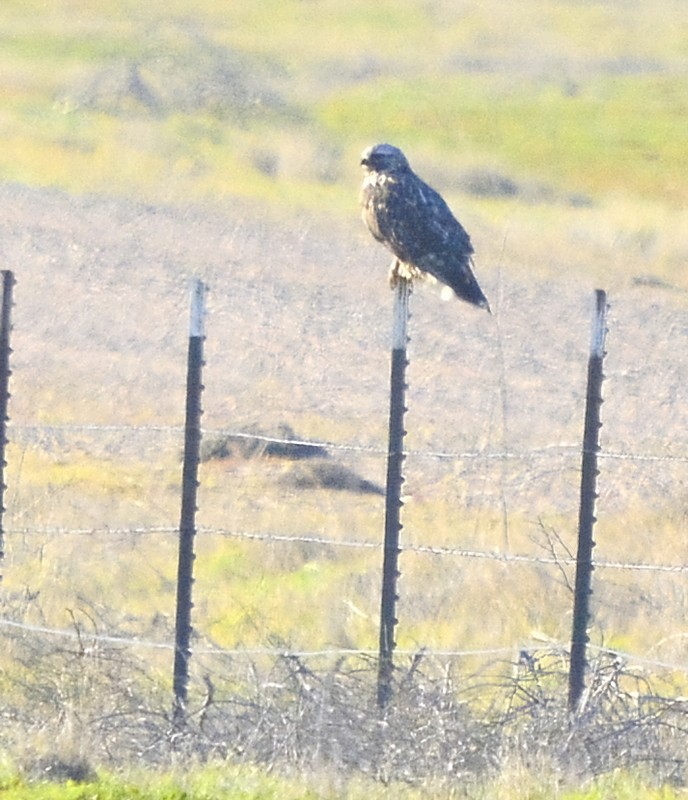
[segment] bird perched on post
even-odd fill
[[[400,149],[389,144],[376,144],[362,152],[361,162],[365,175],[361,192],[362,217],[372,235],[390,249],[395,257],[390,273],[390,282],[393,287],[400,276],[409,280],[429,274],[452,289],[459,298],[490,311],[489,304],[472,271],[474,250],[468,234],[455,217],[442,197],[413,172],[406,157]]]

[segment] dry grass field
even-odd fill
[[[210,284],[204,403],[207,436],[214,430],[246,431],[256,426],[277,437],[283,422],[305,439],[333,443],[332,457],[379,485],[384,479],[391,294],[385,285],[386,255],[353,226],[316,217],[287,222],[256,220],[245,205],[222,212],[150,206],[8,186],[3,191],[14,216],[6,221],[5,252],[17,275],[13,365],[7,528],[102,530],[176,525],[181,433],[150,428],[182,424],[189,280],[196,273]],[[418,286],[412,300],[408,427],[407,501],[405,543],[547,556],[552,531],[573,551],[592,281],[570,277],[527,280],[525,267],[511,269],[508,243],[497,264],[479,261],[482,278],[496,310],[493,318],[456,303],[443,303],[432,286]],[[199,595],[250,597],[249,629],[223,623],[223,611],[206,632],[224,645],[259,643],[276,632],[296,647],[375,646],[378,553],[342,549],[315,568],[286,544],[272,544],[275,593],[257,590],[265,578],[265,545],[209,536],[198,548],[243,553],[249,564],[246,581],[199,581]],[[679,291],[633,283],[638,274],[612,278],[603,441],[610,453],[683,457],[687,449],[682,352],[674,343],[685,327],[685,295]],[[212,529],[378,541],[384,504],[374,496],[292,489],[279,479],[289,465],[275,458],[229,459],[203,464],[199,523]],[[569,593],[561,586],[561,605],[539,608],[532,567],[510,565],[505,572],[519,590],[504,594],[505,609],[474,638],[453,590],[457,580],[490,585],[505,566],[415,555],[404,560],[404,603],[410,606],[399,634],[406,643],[453,649],[509,645],[536,630],[563,642],[567,638]],[[680,486],[682,462],[609,459],[602,462],[598,558],[606,561],[681,563],[686,546]],[[675,632],[682,606],[670,613],[648,589],[647,608],[599,611],[610,618],[598,642],[635,641],[640,654]],[[306,592],[291,592],[291,582],[302,569],[356,607],[331,629]],[[77,569],[86,585],[104,570],[100,546],[87,548],[94,563],[85,570],[82,535],[61,540],[46,532],[44,546],[69,556],[72,547],[82,554]],[[172,576],[174,537],[139,537],[163,555]],[[148,586],[146,573],[130,569],[125,547],[118,560],[128,582]],[[426,595],[426,573],[447,575],[433,599]],[[213,574],[215,557],[199,558],[198,569]],[[43,594],[40,613],[58,624]],[[368,576],[362,596],[354,589],[362,572]],[[643,579],[662,585],[667,576],[649,574]],[[557,569],[538,580],[559,582]],[[6,585],[14,585],[15,568],[7,570]],[[41,591],[63,593],[62,584]]]
[[[686,691],[685,572],[629,568],[640,564],[682,567],[687,562],[688,318],[685,113],[688,103],[682,5],[665,0],[651,10],[635,2],[580,5],[533,0],[508,10],[498,3],[323,3],[195,4],[60,3],[7,3],[1,10],[0,255],[16,274],[1,622],[144,641],[162,647],[95,651],[111,666],[74,657],[69,639],[5,626],[8,648],[0,663],[10,719],[3,747],[20,763],[34,763],[28,750],[121,764],[99,722],[117,711],[116,683],[147,687],[150,712],[168,703],[173,627],[189,283],[197,275],[209,284],[203,402],[205,438],[253,431],[323,444],[330,464],[384,486],[392,296],[386,284],[388,257],[357,219],[358,152],[371,141],[388,139],[404,147],[418,171],[446,195],[476,244],[476,272],[495,312],[492,317],[458,302],[442,302],[437,286],[416,286],[412,306],[398,641],[402,675],[418,650],[451,654],[447,675],[490,685],[470,700],[471,714],[495,709],[504,696],[495,682],[513,675],[519,651],[565,648],[570,631],[581,437],[593,289],[606,288],[610,300],[591,644],[618,652],[633,681],[655,681],[673,699]],[[377,639],[383,500],[379,495],[305,485],[315,473],[278,456],[235,453],[201,464],[194,595],[193,699],[201,707],[210,677],[221,709],[272,669],[256,651],[375,651]],[[29,710],[37,694],[59,721],[43,725]],[[574,784],[587,772],[561,774],[553,755],[547,770]],[[483,749],[501,763],[508,747],[490,740]],[[297,761],[286,744],[270,764]],[[515,749],[513,768],[537,772]],[[388,761],[390,781],[409,751]],[[266,719],[288,701],[278,691]],[[346,680],[347,707],[361,700]],[[124,728],[110,734],[128,752]],[[73,744],[92,736],[93,754]],[[17,756],[20,731],[31,733]],[[238,758],[258,753],[255,741]]]

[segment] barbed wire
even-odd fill
[[[80,629],[58,629],[45,626],[22,623],[16,621],[0,618],[0,627],[19,630],[28,633],[32,633],[71,639],[77,639],[87,638],[92,641],[101,643],[118,644],[160,649],[174,650],[174,644],[156,642],[128,637],[104,634],[89,634]]]
[[[475,549],[424,544],[409,543],[402,546],[402,551],[444,557],[455,557],[496,561],[502,563],[528,564],[552,566],[575,566],[577,562],[573,556],[542,556]],[[362,540],[337,540],[315,534],[283,534],[265,531],[249,531],[200,526],[196,530],[198,535],[215,535],[251,541],[314,544],[319,546],[381,550],[383,546],[382,542]],[[172,526],[141,526],[125,528],[106,527],[98,528],[75,528],[51,527],[11,528],[6,530],[7,535],[27,536],[33,534],[53,536],[60,535],[84,535],[139,536],[151,534],[178,534],[180,528]],[[624,562],[600,559],[593,562],[594,568],[627,571],[678,573],[688,572],[688,564],[662,564],[639,562]]]
[[[175,644],[168,642],[157,642],[141,638],[107,634],[89,633],[77,626],[73,629],[55,628],[0,618],[0,628],[14,629],[23,632],[70,639],[87,640],[97,643],[168,650],[175,651]],[[192,647],[193,655],[220,655],[224,656],[259,655],[306,657],[354,655],[376,656],[378,651],[370,649],[344,648],[329,648],[314,650],[309,650],[273,647],[251,647],[231,648],[209,647]],[[501,647],[464,650],[449,650],[427,651],[437,656],[458,657],[465,657],[483,655],[494,655],[514,652],[514,647]],[[399,655],[414,655],[419,650],[397,649]]]
[[[162,432],[179,434],[184,432],[184,427],[180,425],[131,425],[117,424],[83,423],[45,424],[14,423],[10,420],[9,427],[12,431],[21,432],[50,432],[54,433],[69,432],[116,432],[120,433],[139,432]]]
[[[596,453],[598,459],[643,461],[650,462],[667,462],[688,463],[688,456],[673,454],[659,455],[605,451],[601,450]]]
[[[97,643],[171,651],[175,651],[175,644],[114,634],[89,633],[77,625],[72,629],[57,628],[20,622],[0,617],[0,628],[20,631],[24,633]],[[516,655],[516,661],[522,652],[533,653],[540,651],[556,652],[566,655],[570,646],[552,639],[544,642],[528,642],[489,648],[479,648],[460,650],[419,647],[414,649],[397,648],[394,653],[401,656],[414,656],[421,652],[429,657],[448,658],[465,658],[491,656]],[[378,657],[378,650],[350,648],[296,649],[273,647],[244,647],[238,648],[192,647],[193,655],[230,656],[263,656],[305,658],[353,656]],[[646,666],[688,673],[688,665],[678,664],[599,645],[589,644],[589,648],[598,654],[612,656],[621,660]]]
[[[584,451],[579,444],[567,443],[557,443],[525,450],[482,450],[452,451],[413,449],[403,451],[405,456],[441,460],[523,460],[531,458],[546,458],[581,455]],[[204,437],[219,436],[271,444],[287,445],[343,452],[351,452],[387,456],[387,449],[378,445],[339,443],[323,440],[315,440],[296,437],[280,437],[240,430],[220,428],[201,429]],[[40,433],[98,432],[113,433],[162,433],[183,435],[184,426],[162,425],[130,425],[71,423],[53,425],[33,424],[10,424],[10,431]],[[601,450],[596,453],[598,459],[688,463],[688,455],[671,453],[663,454],[652,454],[607,450]]]

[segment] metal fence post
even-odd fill
[[[597,497],[597,455],[599,450],[600,412],[602,402],[603,362],[605,350],[607,304],[606,293],[602,290],[596,290],[588,370],[582,460],[578,539],[569,678],[568,706],[570,713],[575,713],[579,707],[584,688],[586,661],[586,647],[589,640],[587,631],[590,613],[589,606],[593,566],[592,553],[594,546],[593,531],[595,520],[595,505]]]
[[[5,457],[7,440],[6,429],[7,429],[9,396],[10,358],[11,351],[10,342],[12,297],[15,280],[12,271],[2,270],[2,289],[0,325],[0,562],[4,557],[4,528],[5,473],[6,461]]]
[[[393,658],[395,636],[397,591],[399,543],[399,536],[401,528],[400,511],[402,504],[401,493],[403,481],[402,469],[404,457],[403,449],[406,379],[409,302],[411,282],[399,276],[395,289],[391,359],[389,429],[387,463],[384,547],[382,583],[377,694],[378,707],[383,710],[392,696]]]
[[[200,423],[202,411],[201,406],[205,302],[205,285],[196,278],[192,283],[187,370],[185,432],[182,479],[181,511],[180,516],[175,635],[175,650],[173,676],[174,706],[173,718],[176,723],[183,722],[188,692],[190,647],[194,546],[196,527],[198,472],[200,457],[201,427]]]

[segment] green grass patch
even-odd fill
[[[16,777],[6,778],[0,790],[0,796],[5,800],[331,800],[344,797],[354,800],[392,800],[411,800],[451,798],[471,800],[586,800],[634,800],[641,796],[649,800],[673,800],[683,796],[682,791],[668,787],[653,788],[651,782],[631,773],[618,773],[598,779],[585,788],[568,788],[556,785],[556,781],[546,771],[508,770],[505,775],[484,785],[463,787],[449,782],[428,782],[416,787],[394,782],[386,785],[359,778],[338,777],[324,772],[299,778],[269,774],[256,768],[225,765],[214,765],[193,769],[183,775],[175,772],[165,775],[150,771],[121,776],[104,774],[97,781],[82,783],[28,783]]]
[[[187,2],[170,5],[82,4],[77,26],[73,26],[69,3],[54,4],[49,15],[9,3],[0,13],[5,25],[0,65],[6,99],[0,119],[0,179],[62,187],[75,192],[114,192],[161,200],[214,199],[240,194],[286,208],[304,207],[350,213],[352,186],[357,183],[356,156],[365,143],[386,139],[408,147],[446,176],[461,166],[497,167],[519,180],[545,182],[566,192],[581,192],[599,198],[616,193],[684,206],[688,193],[682,177],[688,166],[683,130],[688,104],[688,89],[681,70],[657,67],[657,57],[680,58],[683,54],[671,13],[620,12],[594,7],[571,10],[532,0],[516,13],[499,7],[501,26],[495,26],[491,3],[458,11],[449,5],[423,9],[413,2],[375,4],[330,2],[317,16],[299,2],[238,3],[222,14],[209,1],[195,5],[193,26],[186,18]],[[269,98],[276,87],[281,102],[260,102],[248,113],[230,107],[156,114],[125,99],[119,112],[110,114],[73,102],[79,86],[127,59],[138,64],[154,90],[183,75],[197,96],[207,89],[216,56],[242,68],[239,84],[250,92],[263,81]],[[522,20],[534,22],[529,37]]]
[[[688,86],[681,76],[669,75],[597,78],[575,82],[525,79],[521,76],[469,75],[427,78],[411,83],[405,80],[378,80],[346,91],[322,105],[321,120],[336,134],[364,140],[392,140],[434,152],[438,160],[451,164],[482,160],[496,163],[518,177],[533,177],[569,191],[588,192],[598,197],[615,193],[651,197],[679,204],[686,200],[688,190],[680,177],[688,168],[688,151],[685,147],[684,123],[688,107]],[[375,115],[361,112],[374,107]]]
[[[136,47],[132,47],[132,38],[126,35],[107,32],[84,35],[76,35],[68,33],[66,28],[62,31],[54,31],[45,28],[37,30],[24,31],[2,37],[3,58],[11,58],[56,64],[80,64],[110,58],[119,58],[138,55],[141,51]]]

